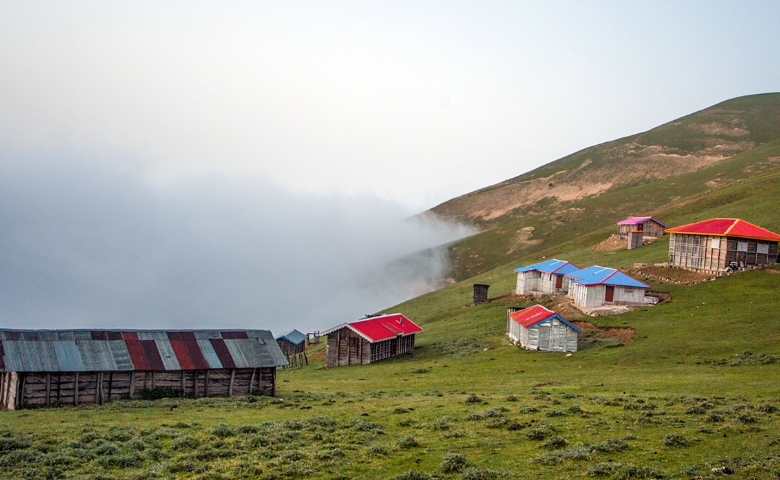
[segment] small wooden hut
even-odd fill
[[[412,352],[414,348],[415,335],[423,329],[403,315],[398,313],[388,315],[378,316],[342,324],[323,332],[328,338],[326,360],[326,368],[358,364],[367,364]]]
[[[651,303],[655,302],[655,297],[646,297],[646,293],[651,287],[635,279],[616,269],[598,266],[592,266],[587,268],[575,271],[567,274],[569,281],[569,289],[568,296],[572,298],[575,305],[586,308],[595,307],[607,304],[640,304]]]
[[[534,306],[516,311],[510,314],[511,321],[507,333],[510,339],[515,343],[519,342],[521,347],[531,350],[562,352],[576,352],[578,339],[579,328],[565,320],[563,317],[541,305]]]
[[[670,233],[669,263],[675,266],[691,270],[721,275],[726,271],[777,263],[780,235],[740,219],[730,218],[716,218],[667,229],[666,233]]]
[[[529,294],[536,295],[547,295],[557,293],[566,293],[568,290],[568,282],[564,280],[567,273],[579,270],[579,267],[565,260],[552,259],[546,261],[522,267],[516,268],[517,277],[516,294],[521,295]]]
[[[488,300],[488,290],[491,285],[481,284],[473,284],[473,304],[476,305],[487,302]]]
[[[287,357],[305,352],[307,335],[295,329],[276,337],[276,340],[283,354]]]
[[[178,395],[194,397],[229,396],[256,394],[275,395],[276,367],[288,364],[270,332],[264,330],[126,331],[104,330],[0,330],[0,408],[13,409],[28,406],[99,404],[116,399],[141,399],[160,388]]]
[[[626,238],[629,234],[638,232],[644,237],[659,238],[664,235],[664,231],[667,225],[651,216],[646,216],[642,217],[631,217],[623,220],[617,223],[619,227],[619,234],[622,238]]]

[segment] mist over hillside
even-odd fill
[[[277,333],[294,328],[307,331],[324,329],[410,298],[431,287],[448,267],[445,252],[415,257],[415,262],[391,263],[398,258],[468,235],[472,230],[441,220],[404,221],[412,212],[402,205],[375,197],[302,194],[288,191],[262,178],[231,178],[221,175],[195,175],[161,185],[144,178],[141,174],[110,166],[98,159],[76,155],[4,153],[0,169],[0,286],[0,326],[19,328],[265,328]]]

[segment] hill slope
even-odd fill
[[[466,222],[484,231],[448,247],[452,262],[451,277],[456,280],[465,279],[516,258],[544,248],[551,243],[572,239],[612,224],[629,215],[652,214],[665,205],[748,177],[757,171],[771,167],[780,161],[780,93],[742,97],[727,101],[643,133],[586,149],[504,182],[456,198],[431,209],[432,213],[441,217]]]

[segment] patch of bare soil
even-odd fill
[[[644,264],[635,264],[627,270],[629,274],[640,279],[651,280],[656,282],[683,285],[692,285],[716,279],[715,275],[691,271],[675,267]]]
[[[590,250],[598,252],[619,250],[627,248],[627,239],[622,239],[617,235],[614,234],[600,243],[591,247]]]
[[[573,321],[572,323],[581,329],[580,336],[581,347],[591,345],[599,342],[610,343],[615,343],[625,344],[632,341],[635,335],[635,330],[630,327],[599,327],[590,322],[584,321]]]

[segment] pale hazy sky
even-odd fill
[[[470,231],[447,225],[413,225],[400,220],[453,197],[510,178],[582,148],[638,132],[735,96],[780,90],[780,2],[594,2],[428,2],[416,1],[264,2],[0,2],[0,326],[52,327],[183,328],[210,326],[313,330],[360,317],[408,298],[446,271],[446,259],[434,253],[411,262],[391,264],[395,258],[466,235]]]
[[[347,2],[17,2],[0,2],[0,142],[17,150],[66,150],[102,157],[105,162],[122,163],[153,181],[164,182],[185,172],[219,171],[238,176],[259,175],[286,188],[323,193],[369,192],[423,210],[451,197],[509,178],[584,147],[641,131],[734,96],[780,90],[780,2],[761,2],[482,2]]]

